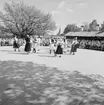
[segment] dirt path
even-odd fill
[[[12,48],[13,47],[0,47],[0,60],[4,61],[11,60],[20,61],[24,61],[28,62],[29,61],[39,64],[43,64],[49,67],[55,67],[59,69],[60,70],[77,71],[81,71],[79,72],[87,74],[90,73],[99,74],[104,76],[104,52],[97,51],[93,51],[89,50],[78,49],[78,51],[75,56],[67,54],[62,55],[62,57],[61,58],[57,57],[53,57],[53,54],[50,55],[49,52],[49,48],[47,47],[43,48],[42,46],[40,50],[37,54],[30,54],[28,55],[23,52],[23,48],[21,48],[21,52],[14,52]]]
[[[2,47],[4,48],[0,48],[0,105],[74,105],[89,105],[93,105],[97,104],[102,105],[104,104],[104,77],[103,77],[99,75],[84,75],[80,73],[98,73],[103,75],[103,69],[104,71],[103,62],[104,54],[103,52],[99,52],[84,50],[78,50],[77,54],[75,56],[66,54],[61,57],[61,58],[57,57],[53,57],[53,55],[50,55],[49,52],[48,48],[41,48],[40,52],[36,54],[30,54],[28,55],[23,52],[14,52],[12,48],[10,47]],[[75,71],[76,69],[76,72],[69,72],[71,71]]]

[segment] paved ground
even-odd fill
[[[104,76],[104,52],[96,51],[87,50],[79,49],[78,50],[76,54],[77,55],[69,55],[68,53],[63,55],[62,56],[61,58],[57,57],[53,57],[53,54],[50,55],[49,52],[49,48],[46,47],[46,48],[41,47],[40,51],[36,54],[31,54],[27,55],[23,52],[23,48],[21,48],[21,52],[14,52],[12,48],[13,47],[0,47],[0,60],[4,61],[11,60],[20,61],[24,61],[28,62],[29,61],[39,64],[44,64],[49,67],[55,67],[59,69],[60,70],[77,71],[81,72],[82,73],[88,74],[89,73],[99,74]]]
[[[98,73],[104,75],[103,71],[104,69],[103,64],[104,52],[81,50],[79,49],[75,56],[66,54],[61,57],[62,58],[56,57],[52,57],[54,56],[49,54],[49,48],[45,48],[41,47],[40,51],[36,54],[31,54],[27,55],[27,54],[23,52],[23,48],[21,48],[21,52],[14,52],[12,48],[13,47],[1,47],[0,50],[0,105],[104,105],[104,77],[103,77],[99,75],[84,75],[80,73],[84,73],[86,74],[91,73]]]

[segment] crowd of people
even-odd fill
[[[79,44],[79,47],[84,49],[88,49],[95,50],[104,51],[104,41],[102,40],[78,40]]]
[[[0,46],[12,46],[14,42],[14,38],[0,38]],[[18,39],[19,46],[20,45],[22,45],[24,43],[23,40],[24,39]]]
[[[0,38],[0,46],[13,46],[15,52],[16,50],[20,51],[20,46],[25,45],[24,51],[27,52],[28,55],[30,52],[37,53],[35,52],[39,51],[39,47],[42,46],[49,46],[50,48],[50,53],[51,55],[53,51],[54,56],[60,55],[59,56],[60,58],[62,54],[68,52],[70,53],[68,54],[73,54],[74,56],[76,51],[77,53],[77,48],[85,49],[89,49],[96,50],[104,51],[104,41],[98,40],[80,40],[76,38],[78,37],[76,37],[72,39],[60,38],[56,39],[52,38],[47,39],[43,38],[36,36],[38,37],[34,37],[27,35],[25,39],[19,39],[15,36],[14,38]],[[70,51],[69,49],[70,47]]]
[[[39,46],[41,46],[41,39],[39,36],[38,38],[27,35],[25,39],[19,39],[15,36],[13,39],[13,45],[14,51],[18,51],[16,50],[20,51],[20,49],[21,45],[25,45],[24,51],[27,52],[28,55],[31,51],[35,53],[36,53],[36,49],[40,50],[39,49]]]
[[[0,38],[0,46],[12,46],[13,44],[13,38]]]
[[[50,38],[48,44],[49,42],[50,51],[49,51],[51,55],[53,51],[54,56],[60,55],[59,56],[60,58],[62,54],[65,53],[65,49],[69,48],[68,47],[68,44],[66,39],[56,39]],[[31,52],[35,53],[40,50],[39,49],[39,48],[41,45],[44,45],[44,40],[46,39],[38,37],[34,37],[27,35],[25,39],[25,44],[24,42],[25,48],[24,46],[24,51],[28,53],[27,54],[31,53]],[[75,46],[78,42],[77,39],[74,39],[72,45],[70,46],[72,46],[70,51],[71,52],[69,53],[74,55],[76,51],[77,47]],[[16,50],[20,51],[20,46],[18,42],[18,38],[16,37],[14,37],[13,46],[15,52]],[[68,51],[67,49],[66,51]],[[42,43],[43,41],[43,44]]]
[[[53,51],[54,56],[57,56],[57,54],[60,58],[62,54],[67,52],[68,50],[69,52],[68,48],[68,44],[69,44],[67,40],[68,39],[62,38],[57,39],[51,38],[50,37],[48,44],[49,42],[50,51],[49,51],[51,55]],[[25,39],[26,44],[25,45],[24,51],[28,53],[28,55],[31,51],[35,53],[36,53],[38,49],[39,52],[39,46],[43,45],[45,45],[41,43],[45,41],[42,40],[46,40],[44,38],[36,37],[35,38],[28,35],[27,36]],[[69,54],[71,54],[75,55],[75,53],[77,50],[77,49],[79,46],[77,39],[78,38],[74,38],[70,46],[71,50],[70,50]]]

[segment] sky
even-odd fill
[[[21,0],[26,4],[30,5],[35,6],[40,9],[44,12],[47,13],[51,13],[52,15],[52,19],[56,22],[58,29],[55,31],[58,32],[58,30],[60,27],[62,32],[63,31],[66,25],[69,24],[74,24],[72,23],[79,25],[79,26],[86,22],[89,23],[93,20],[96,19],[100,25],[104,20],[104,0]],[[0,0],[0,9],[2,9],[5,2],[9,2],[12,0]]]

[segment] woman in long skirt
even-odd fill
[[[31,49],[31,47],[30,38],[28,34],[25,40],[26,41],[25,48],[24,50],[28,53],[30,53]]]
[[[59,55],[60,58],[63,53],[63,49],[60,43],[57,45],[56,53],[55,51],[55,56],[58,55]]]
[[[18,50],[19,51],[20,51],[19,47],[20,49],[20,45],[19,45],[17,37],[14,37],[13,47],[15,52],[17,48]]]

